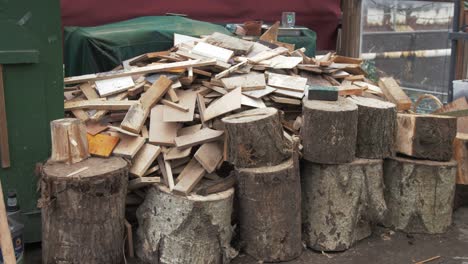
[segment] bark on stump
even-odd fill
[[[302,211],[303,219],[303,231],[304,239],[308,247],[320,251],[343,251],[348,249],[357,242],[371,235],[373,226],[382,220],[386,209],[386,205],[383,193],[383,160],[374,160],[358,159],[351,163],[339,165],[324,165],[303,161],[301,173],[303,201]]]
[[[288,261],[298,257],[302,252],[301,229],[301,190],[298,164],[292,158],[276,166],[270,166],[255,168],[236,169],[237,180],[238,212],[240,232],[241,248],[248,254],[260,261],[271,262]]]
[[[227,263],[238,254],[230,245],[232,234],[231,218],[233,205],[234,189],[232,188],[226,191],[206,196],[193,195],[187,196],[178,196],[170,193],[169,189],[163,186],[158,185],[149,189],[144,202],[137,211],[139,226],[137,233],[137,243],[136,252],[138,257],[146,263],[183,264],[218,264]]]
[[[41,187],[42,196],[38,204],[42,207],[42,248],[44,264],[64,263],[71,264],[85,263],[90,264],[115,263],[123,263],[123,251],[125,212],[125,201],[127,193],[128,173],[127,162],[120,158],[113,157],[108,159],[90,158],[82,162],[71,165],[60,163],[48,163],[44,166]]]
[[[246,111],[226,117],[222,119],[227,133],[228,147],[228,160],[237,167],[242,168],[248,168],[277,165],[288,159],[291,155],[291,146],[288,146],[283,134],[283,130],[277,108],[264,108]]]
[[[51,153],[50,162],[66,162],[67,164],[71,164],[79,162],[89,157],[90,155],[88,149],[88,143],[86,135],[86,129],[85,124],[81,120],[74,118],[66,118],[55,120],[50,123],[51,133],[52,152]]]
[[[444,233],[452,222],[452,213],[457,169],[457,165],[455,161],[441,162],[422,160],[415,160],[397,157],[385,160],[384,169],[384,177],[386,189],[385,196],[387,202],[388,210],[383,223],[387,226],[410,233],[424,233],[431,234]]]
[[[381,159],[391,157],[394,152],[394,142],[396,123],[396,106],[392,103],[370,98],[358,97],[353,97],[349,99],[358,106],[358,126],[356,152],[356,156],[360,158],[373,159]]]
[[[303,100],[303,125],[301,130],[304,159],[313,162],[325,164],[336,164],[347,163],[353,161],[355,157],[356,142],[358,118],[358,109],[356,105],[347,99],[340,97],[338,101],[334,102],[310,100]]]

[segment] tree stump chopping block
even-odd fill
[[[291,157],[291,149],[284,137],[283,130],[277,108],[263,108],[246,111],[223,118],[222,120],[225,125],[225,129],[227,133],[228,149],[228,160],[239,168],[249,168],[267,166],[274,166],[279,164]]]
[[[307,246],[317,251],[343,251],[348,249],[357,242],[371,235],[373,226],[382,220],[386,209],[383,191],[383,160],[375,160],[357,159],[351,163],[338,165],[325,165],[303,161],[301,170],[302,192],[302,202],[303,234]]]
[[[356,152],[356,156],[360,158],[371,159],[381,159],[391,157],[394,152],[394,142],[396,123],[396,117],[397,113],[395,104],[375,99],[362,97],[356,97],[354,96],[348,99],[358,106],[358,126]]]
[[[202,196],[193,194],[189,196],[180,196],[172,194],[167,187],[159,185],[150,188],[144,202],[137,211],[139,226],[137,233],[137,243],[136,252],[138,257],[146,263],[181,264],[220,264],[227,263],[238,254],[230,245],[232,234],[231,217],[233,205],[234,188],[219,193]]]
[[[415,158],[439,161],[451,161],[453,154],[453,141],[456,136],[457,130],[457,120],[455,117],[432,115],[420,115],[397,113],[397,120],[396,151],[402,154]]]
[[[383,223],[387,226],[410,233],[423,233],[432,234],[443,233],[452,224],[452,213],[455,190],[455,184],[457,169],[457,165],[455,161],[441,162],[394,157],[385,161],[384,167],[385,197],[387,202],[388,210]]]
[[[454,146],[453,144],[454,152],[454,157],[458,164],[457,180],[457,184],[464,185],[468,185],[468,134],[462,133],[458,133],[454,141]]]
[[[303,125],[301,129],[303,152],[304,159],[311,162],[326,164],[336,164],[347,163],[353,161],[355,157],[358,116],[358,109],[356,105],[349,100],[340,97],[338,101],[334,102],[327,101],[303,100]]]
[[[300,207],[301,197],[299,168],[292,158],[276,166],[240,169],[236,170],[237,179],[238,211],[241,247],[245,252],[260,261],[273,262],[288,261],[298,257],[302,252]]]
[[[127,162],[120,158],[113,157],[108,159],[90,158],[84,161],[70,165],[59,163],[48,163],[44,166],[41,184],[41,198],[38,203],[42,209],[42,248],[44,264],[69,263],[85,263],[89,264],[118,263],[123,263],[123,251],[122,246],[124,239],[125,207],[125,201],[127,193],[128,173]]]

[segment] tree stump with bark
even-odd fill
[[[81,120],[74,118],[65,118],[52,121],[50,124],[52,149],[51,156],[49,160],[51,162],[64,162],[68,164],[76,163],[82,161],[90,156],[88,149],[88,143],[86,135],[86,129],[85,124]]]
[[[396,123],[396,117],[397,113],[395,104],[375,99],[362,97],[352,97],[348,99],[358,106],[358,128],[357,135],[356,156],[360,158],[373,159],[381,159],[391,157],[394,152],[394,142]]]
[[[291,147],[284,138],[283,130],[277,108],[261,108],[242,112],[242,113],[231,115],[222,119],[227,133],[228,149],[228,160],[237,167],[242,168],[248,168],[278,165],[291,157]]]
[[[377,160],[357,159],[351,163],[338,165],[325,165],[303,161],[301,170],[302,192],[302,205],[303,231],[304,239],[308,247],[320,251],[343,251],[348,249],[357,242],[371,235],[373,226],[382,220],[386,209],[386,205],[383,193],[383,160]]]
[[[278,165],[255,168],[236,169],[237,181],[238,212],[241,246],[245,253],[260,261],[273,262],[288,261],[298,257],[302,252],[301,229],[301,192],[299,170],[297,162],[292,161],[296,158],[292,158]]]
[[[454,157],[458,164],[457,180],[457,184],[464,185],[468,185],[468,134],[462,133],[458,133],[454,141],[454,146],[453,144],[454,152]]]
[[[355,158],[356,142],[358,118],[358,107],[352,102],[344,98],[340,97],[338,101],[333,102],[327,101],[303,100],[303,124],[301,130],[303,150],[303,156],[307,161],[325,164],[338,164],[352,162]]]
[[[157,185],[150,188],[143,203],[137,211],[139,226],[137,233],[137,242],[136,253],[139,258],[146,263],[183,264],[220,264],[227,263],[238,254],[230,245],[232,234],[231,217],[233,205],[234,192],[233,188],[223,192],[202,196],[193,194],[189,196],[180,196],[172,194],[169,189],[161,185]]]
[[[82,162],[69,165],[61,163],[48,163],[44,166],[41,184],[41,198],[38,205],[42,208],[42,255],[44,264],[69,263],[84,263],[91,264],[114,263],[123,263],[124,228],[125,218],[125,201],[127,193],[128,173],[127,162],[120,158],[113,157],[108,159],[90,158]]]
[[[444,233],[452,222],[452,213],[455,190],[455,184],[457,169],[456,161],[442,162],[423,160],[416,160],[398,157],[387,159],[384,164],[385,196],[388,208],[388,211],[383,223],[387,226],[410,233],[424,233],[431,234]]]
[[[396,151],[402,154],[415,158],[440,161],[449,161],[452,159],[453,151],[453,141],[457,132],[457,120],[455,117],[432,115],[421,115],[398,113],[397,120]]]

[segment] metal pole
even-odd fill
[[[455,79],[456,61],[457,49],[457,45],[458,41],[456,39],[452,38],[451,43],[451,57],[450,62],[449,79],[448,102],[452,102],[453,100],[453,80]],[[458,32],[459,30],[460,6],[460,1],[458,0],[454,0],[454,7],[453,28],[452,32]]]

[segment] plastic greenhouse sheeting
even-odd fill
[[[119,65],[122,61],[145,53],[170,49],[173,45],[173,37],[174,33],[182,34],[197,37],[201,35],[208,35],[214,32],[218,32],[226,34],[232,34],[222,25],[199,21],[177,16],[151,16],[149,17],[143,17],[95,27],[65,27],[64,32],[64,50],[65,72],[65,76],[72,76],[107,71],[112,69]],[[296,44],[296,47],[307,47],[307,54],[311,56],[315,55],[316,33],[310,30],[303,30],[301,37],[280,37],[279,41],[287,42]]]

